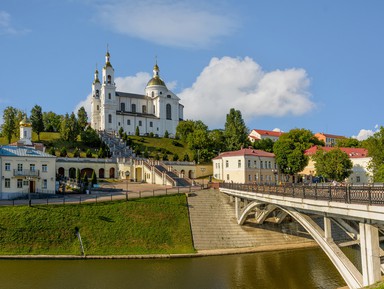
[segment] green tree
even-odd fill
[[[384,128],[382,125],[378,131],[372,136],[367,139],[368,140],[363,141],[363,146],[368,150],[368,154],[371,158],[371,161],[369,163],[368,168],[372,173],[374,182],[384,182]]]
[[[80,158],[80,149],[76,148],[74,151],[74,157],[78,158],[79,156]]]
[[[119,137],[122,138],[123,138],[124,134],[124,130],[123,127],[120,127],[118,131]]]
[[[49,154],[56,156],[55,150],[54,147],[50,147],[49,152]]]
[[[12,137],[13,136],[17,136],[19,129],[18,115],[18,111],[16,108],[9,106],[8,108],[7,106],[3,112],[3,123],[1,127],[3,136],[7,138],[8,143],[11,143]]]
[[[79,168],[77,168],[76,173],[76,179],[77,183],[79,183],[81,179],[81,173]]]
[[[38,141],[40,141],[40,133],[44,131],[44,126],[42,109],[41,106],[37,105],[36,105],[32,108],[31,112],[31,116],[30,118],[32,125],[32,130],[36,133],[38,137]]]
[[[275,159],[281,173],[289,176],[293,176],[299,172],[303,170],[308,163],[308,157],[304,154],[306,149],[308,149],[312,146],[321,143],[318,139],[314,137],[312,132],[310,130],[302,129],[292,129],[287,133],[283,134],[274,144],[273,151],[275,155]]]
[[[268,152],[273,152],[273,149],[274,143],[271,139],[267,138],[265,138],[254,142],[253,144],[253,148],[260,150],[262,150]]]
[[[223,131],[218,129],[214,129],[214,130],[208,132],[208,136],[210,147],[210,149],[216,154],[214,155],[218,155],[220,152],[225,151],[226,148],[225,143],[225,139]]]
[[[49,132],[59,132],[60,130],[60,126],[63,116],[57,114],[51,111],[49,112],[43,112],[43,119],[44,127],[44,131]]]
[[[62,147],[60,151],[60,157],[66,157],[67,155],[67,151],[65,147]]]
[[[87,125],[88,123],[88,118],[87,113],[84,107],[83,106],[79,108],[77,114],[77,123],[78,129],[79,131],[83,131]]]
[[[341,139],[336,139],[336,146],[338,147],[342,147],[357,148],[361,147],[361,142],[358,140],[354,138],[339,138]]]
[[[248,130],[245,124],[240,111],[233,108],[231,108],[229,113],[227,114],[226,119],[224,134],[226,143],[226,150],[232,151],[237,150],[246,145],[248,137]]]
[[[316,173],[318,176],[322,176],[328,179],[334,180],[340,182],[347,178],[351,175],[353,166],[352,162],[347,154],[338,148],[326,152],[320,149],[319,149],[313,157],[315,164]]]
[[[164,134],[164,138],[169,138],[169,133],[167,129]]]
[[[66,113],[62,120],[60,127],[60,136],[62,140],[67,141],[70,139],[70,135],[69,120],[69,115],[70,114]]]
[[[176,136],[181,140],[184,142],[186,142],[188,135],[193,132],[195,128],[195,124],[194,121],[190,120],[186,120],[184,121],[180,121],[177,126],[176,129]]]
[[[97,177],[95,172],[93,169],[91,180],[92,187],[94,187],[95,183],[96,185],[98,181],[97,182]]]
[[[100,137],[99,136],[97,132],[89,126],[86,129],[81,131],[80,134],[81,141],[82,141],[84,145],[94,147],[99,147],[101,143]]]
[[[92,153],[91,149],[88,148],[86,151],[86,157],[88,158],[92,158],[93,156],[92,157]]]
[[[176,152],[173,156],[173,160],[172,158],[173,161],[178,161],[179,159],[179,157],[177,153]]]
[[[183,158],[183,161],[189,162],[190,160],[190,158],[188,154],[186,152]]]
[[[140,136],[140,131],[138,126],[137,126],[135,131],[135,135],[138,136]]]

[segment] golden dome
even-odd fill
[[[33,125],[27,120],[26,116],[25,116],[22,121],[20,121],[19,125],[23,127],[30,127]]]
[[[164,82],[161,78],[157,77],[153,77],[147,84],[147,88],[149,86],[153,86],[157,85],[166,86]]]

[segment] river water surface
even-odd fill
[[[318,248],[313,249],[220,256],[174,259],[120,260],[0,260],[0,288],[37,289],[114,289],[137,288],[162,288],[166,289],[179,288],[219,289],[226,288],[273,288],[298,289],[325,288],[334,289],[345,285],[343,280],[325,254]]]

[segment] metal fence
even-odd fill
[[[9,200],[0,200],[0,206],[36,205],[64,204],[76,204],[93,203],[123,200],[127,201],[133,199],[142,198],[189,193],[203,189],[197,185],[193,187],[179,187],[162,189],[137,191],[100,192],[94,191],[90,194],[71,194],[55,195],[33,194],[27,195],[22,198]]]
[[[382,205],[384,205],[384,186],[355,186],[347,185],[343,186],[323,185],[317,185],[319,184],[312,185],[284,184],[280,185],[268,184],[270,185],[250,184],[226,183],[221,183],[219,188],[224,188],[242,191],[261,193],[280,196],[287,196],[297,198],[341,202],[351,204]]]

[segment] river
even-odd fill
[[[334,289],[345,285],[344,281],[325,254],[318,248],[309,249],[234,255],[191,258],[170,259],[100,260],[0,260],[0,288],[35,289],[96,289],[161,288],[167,289],[180,288],[186,289],[193,288],[206,289],[255,288],[298,289],[325,288]],[[352,255],[357,255],[352,250]]]

